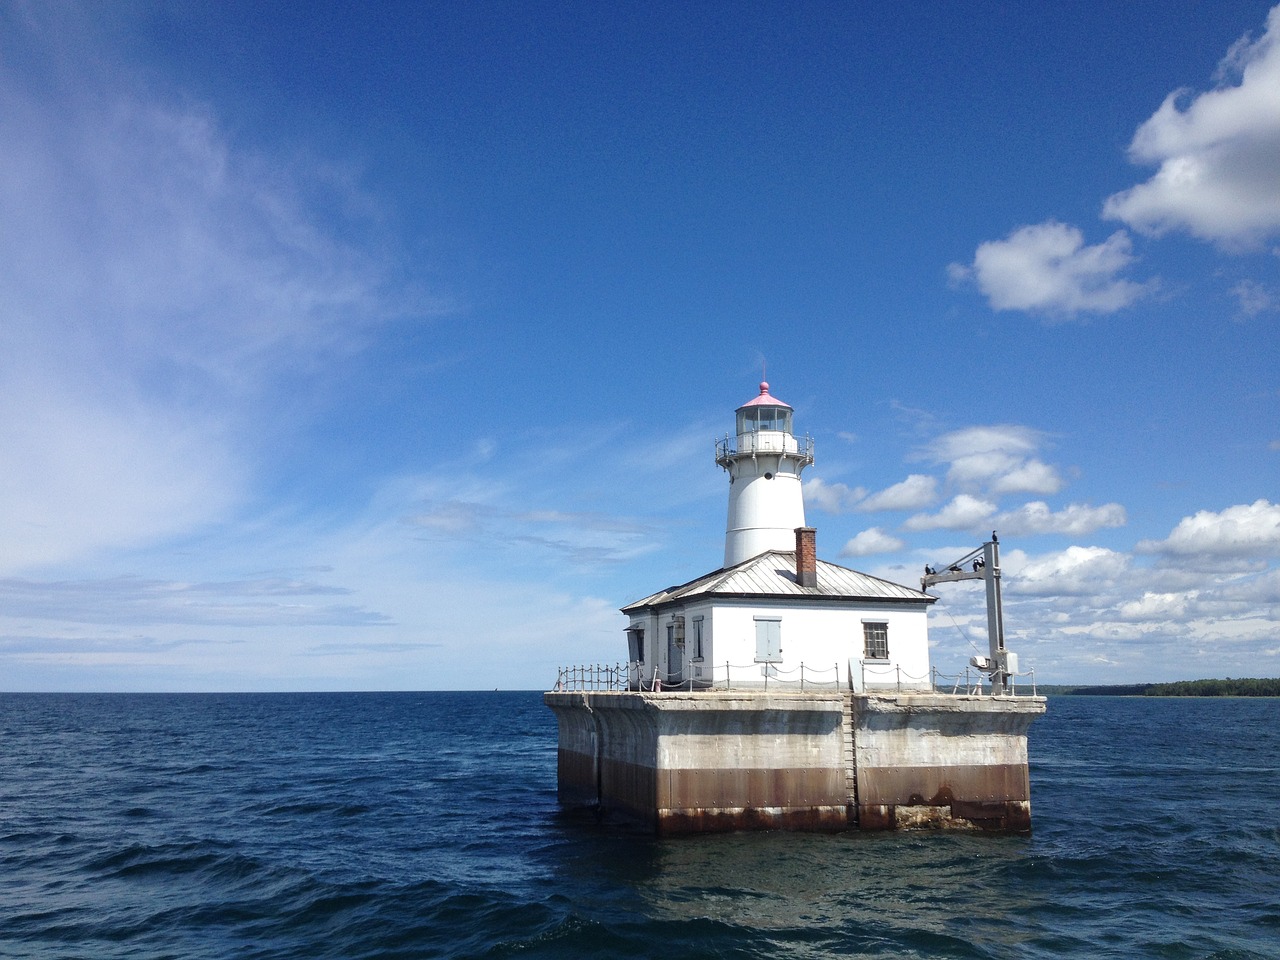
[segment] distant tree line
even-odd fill
[[[1102,696],[1203,697],[1280,697],[1280,678],[1226,678],[1162,683],[1092,686],[1050,686],[1040,685],[1040,691],[1049,694]]]

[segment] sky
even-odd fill
[[[1007,642],[1040,683],[1121,683],[1280,674],[1280,7],[1250,0],[1135,0],[1122,4],[824,2],[599,4],[583,2],[0,2],[0,691],[547,689],[563,665],[625,660],[623,604],[719,567],[729,487],[712,450],[764,376],[816,445],[804,493],[821,558],[909,585],[1000,531]],[[980,584],[940,584],[930,616],[933,666],[954,673],[986,645]]]

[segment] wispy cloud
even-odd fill
[[[68,581],[40,581],[15,578],[0,580],[0,602],[8,616],[20,619],[115,625],[193,624],[226,626],[307,625],[371,626],[390,622],[384,614],[347,604],[334,604],[331,598],[348,594],[348,590],[311,582],[280,578],[224,582],[186,583],[123,576],[109,579]]]
[[[1229,291],[1237,300],[1240,314],[1247,318],[1255,317],[1264,312],[1280,309],[1280,296],[1264,284],[1244,278],[1233,285]]]
[[[0,539],[7,544],[0,571],[17,572],[110,548],[151,542],[224,519],[245,501],[251,481],[250,450],[300,407],[297,390],[326,360],[359,351],[368,330],[410,307],[389,294],[386,264],[344,242],[331,214],[317,216],[302,194],[327,195],[331,210],[360,208],[351,183],[297,157],[270,157],[233,145],[210,107],[153,95],[124,68],[100,69],[102,50],[76,52],[76,31],[93,31],[69,6],[56,17],[32,8],[18,21],[31,56],[59,64],[40,84],[0,63],[0,302],[0,453],[6,465],[0,485]]]
[[[1057,470],[1033,456],[1044,442],[1043,434],[1028,427],[1004,424],[972,426],[942,435],[926,446],[925,454],[937,463],[948,465],[947,480],[958,488],[971,491],[984,490],[994,495],[1020,493],[1053,494],[1061,488],[1062,482]]]
[[[17,635],[0,636],[0,659],[11,659],[19,657],[56,657],[70,655],[100,657],[108,655],[152,654],[177,650],[185,647],[237,645],[245,641],[235,639],[165,638],[135,634],[116,636],[95,636],[63,636]]]

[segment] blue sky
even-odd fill
[[[822,557],[907,584],[1001,530],[1009,643],[1046,683],[1280,675],[1280,7],[1241,0],[1069,4],[648,4],[625,10],[592,3],[5,3],[0,18],[0,690],[201,690],[546,688],[560,665],[623,657],[621,604],[715,568],[721,560],[728,485],[711,452],[763,372],[817,446],[805,501]],[[985,643],[977,591],[948,584],[932,614],[933,664],[954,671]]]

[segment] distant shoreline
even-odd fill
[[[1110,685],[1037,685],[1039,693],[1051,695],[1172,697],[1280,697],[1280,678],[1229,678],[1157,683]]]

